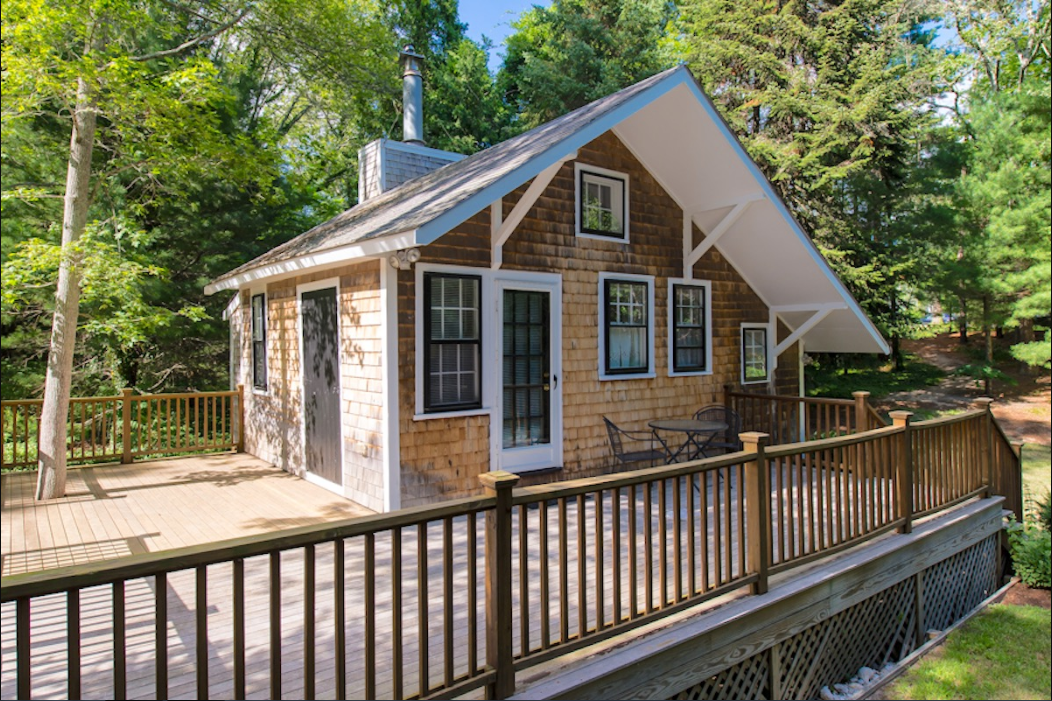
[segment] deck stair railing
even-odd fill
[[[78,464],[114,461],[129,463],[138,458],[211,451],[242,450],[243,388],[231,391],[136,395],[130,388],[115,396],[71,398],[67,417],[67,464]],[[34,467],[37,462],[42,399],[23,400],[3,400],[0,404],[0,435],[2,442],[0,465],[3,469]]]
[[[452,697],[483,688],[490,699],[514,694],[517,672],[738,588],[765,593],[770,576],[894,530],[909,532],[915,519],[1016,484],[997,472],[1019,471],[1019,456],[997,428],[987,404],[957,416],[912,423],[910,412],[894,412],[892,426],[818,440],[770,446],[764,433],[744,432],[742,451],[708,459],[555,484],[517,487],[518,476],[501,472],[483,474],[484,496],[213,544],[5,578],[1,590],[5,636],[14,630],[16,658],[13,666],[19,698],[30,698],[36,669],[65,669],[68,696],[126,697],[132,679],[135,692],[167,699],[176,667],[184,679],[190,664],[195,697],[241,697],[269,688],[269,697],[403,698]],[[81,627],[102,618],[113,623],[101,653],[99,630],[85,639]],[[33,623],[37,612],[65,610],[66,627]],[[169,600],[191,609],[192,624],[172,622]],[[170,600],[169,589],[178,584],[184,594]],[[96,645],[88,660],[85,643]]]

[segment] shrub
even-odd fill
[[[1037,498],[1035,505],[1035,513],[1036,521],[1047,531],[1052,532],[1052,491],[1046,491],[1045,497]]]
[[[1052,588],[1052,533],[1029,525],[1025,526],[1012,520],[1008,525],[1010,550],[1015,571],[1023,583],[1028,586],[1042,588]]]

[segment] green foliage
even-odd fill
[[[892,393],[912,390],[937,385],[941,379],[945,377],[945,373],[937,367],[918,361],[911,356],[907,356],[903,368],[899,370],[885,364],[874,364],[867,367],[837,368],[836,364],[828,362],[805,368],[806,387],[808,396],[850,399],[853,391],[864,390],[871,392],[872,399],[878,399]]]
[[[1052,534],[1047,529],[1043,530],[1028,524],[1020,524],[1011,519],[1008,526],[1009,544],[1014,570],[1024,584],[1028,586],[1048,589],[1052,587]]]
[[[674,61],[661,46],[667,24],[676,10],[669,0],[555,0],[549,7],[535,6],[523,13],[513,25],[515,32],[507,39],[507,50],[500,79],[509,100],[516,106],[519,117],[527,128],[541,124],[674,65]]]
[[[1052,622],[1048,610],[1035,606],[1012,606],[999,604],[990,607],[949,635],[940,655],[927,655],[885,690],[888,699],[1047,699],[1052,691],[1048,664],[1052,653]]]
[[[1035,521],[1048,532],[1052,532],[1052,491],[1046,490],[1044,496],[1037,499],[1035,505]]]
[[[997,381],[1012,385],[1017,384],[1016,380],[993,365],[981,364],[967,364],[958,368],[954,371],[954,375],[970,377],[975,381],[975,386],[979,387],[990,381]]]

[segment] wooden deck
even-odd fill
[[[368,514],[372,511],[276,468],[250,455],[227,453],[118,465],[70,469],[66,498],[44,503],[34,501],[36,472],[11,473],[1,476],[2,511],[0,552],[3,576],[188,546]]]

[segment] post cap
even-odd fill
[[[893,421],[895,425],[898,425],[908,423],[914,415],[914,412],[903,410],[889,411],[889,416]]]
[[[739,438],[743,444],[767,445],[770,435],[762,432],[744,432],[739,434]]]
[[[520,476],[506,471],[491,471],[480,475],[479,478],[482,484],[486,487],[496,490],[513,488],[520,480]]]
[[[852,392],[852,396],[856,399],[863,399],[868,398],[872,394],[868,391],[861,390]]]
[[[983,409],[989,409],[995,400],[989,397],[980,397],[973,400],[973,404],[978,408]]]

